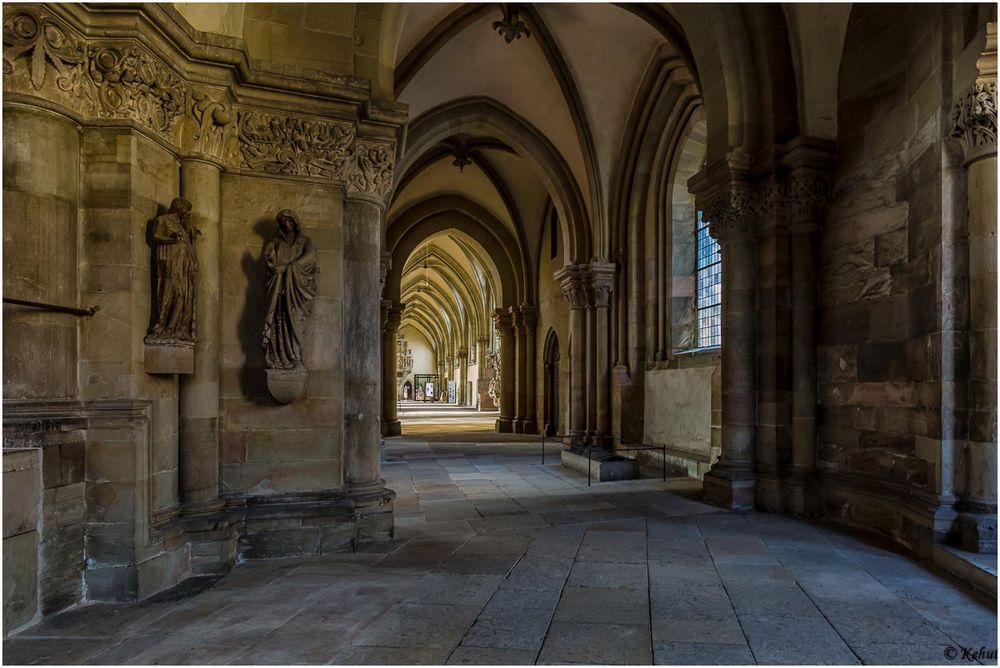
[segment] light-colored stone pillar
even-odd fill
[[[789,500],[789,510],[802,515],[815,515],[821,510],[820,496],[816,478],[817,468],[816,434],[817,374],[816,366],[817,260],[817,233],[822,221],[822,215],[828,189],[827,179],[817,176],[798,175],[791,178],[785,189],[784,203],[789,219],[789,229],[791,236],[792,380],[792,464]]]
[[[959,501],[958,536],[964,549],[980,552],[995,551],[997,546],[997,301],[997,88],[996,23],[989,23],[987,29],[986,50],[977,62],[979,75],[972,87],[959,101],[953,113],[953,135],[961,139],[964,145],[968,178],[969,316],[968,439],[961,465],[964,480]]]
[[[181,164],[181,195],[192,203],[191,224],[195,231],[194,249],[197,261],[195,315],[195,346],[194,373],[179,376],[179,484],[181,501],[185,515],[219,511],[223,504],[219,492],[219,374],[221,295],[220,257],[221,239],[221,171],[218,165],[199,159],[184,159]]]
[[[511,306],[510,310],[515,340],[516,353],[515,351],[516,387],[515,413],[512,430],[516,433],[524,433],[524,423],[528,400],[527,389],[527,334],[520,306]]]
[[[496,431],[503,433],[509,433],[513,431],[513,419],[515,396],[514,334],[511,313],[507,310],[496,308],[493,313],[493,319],[500,338],[499,394],[500,402],[499,410],[500,414],[496,422]]]
[[[592,348],[594,368],[593,380],[590,384],[595,386],[594,393],[595,406],[594,411],[594,443],[603,446],[608,443],[611,435],[611,389],[609,335],[610,329],[609,308],[615,273],[615,264],[601,263],[594,261],[590,266],[591,291],[594,307],[594,344]]]
[[[397,413],[397,346],[396,339],[404,305],[394,305],[383,299],[382,363],[382,406],[383,436],[397,436],[401,434],[401,427]]]
[[[344,439],[345,479],[347,495],[355,504],[356,541],[392,535],[392,501],[395,495],[380,477],[380,449],[381,377],[375,370],[379,368],[382,348],[380,344],[380,229],[384,206],[381,199],[362,193],[349,193],[344,206],[343,231],[342,297],[344,398]]]
[[[459,405],[466,406],[468,401],[466,389],[466,385],[468,380],[468,351],[463,348],[458,351],[457,356],[459,367],[459,384],[457,396]]]
[[[585,439],[587,426],[586,403],[586,330],[585,326],[586,306],[588,299],[586,283],[577,266],[571,265],[562,268],[555,273],[554,278],[559,282],[564,295],[570,306],[570,357],[571,381],[569,390],[570,402],[569,428],[566,434],[566,442],[570,445],[581,445]]]
[[[522,327],[525,333],[526,399],[526,406],[524,414],[523,432],[527,434],[538,434],[537,411],[536,372],[536,346],[537,308],[530,305],[521,305],[521,311]]]
[[[756,399],[756,227],[757,223],[756,200],[752,191],[745,187],[729,186],[728,194],[703,207],[710,224],[710,234],[719,240],[722,259],[722,450],[719,461],[704,477],[703,492],[706,501],[729,508],[745,508],[754,506],[754,482]]]

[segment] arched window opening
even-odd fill
[[[697,347],[702,348],[716,347],[721,345],[721,255],[717,240],[710,236],[708,221],[704,220],[702,211],[698,209],[696,226],[697,296],[696,310],[697,322]]]

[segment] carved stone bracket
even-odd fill
[[[513,335],[513,322],[511,313],[500,308],[498,308],[493,310],[492,317],[497,331],[504,335]]]
[[[522,320],[526,329],[529,334],[536,330],[538,319],[538,311],[537,307],[531,305],[523,304],[520,306]]]

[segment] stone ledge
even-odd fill
[[[593,450],[589,459],[586,453],[582,454],[564,448],[561,452],[561,462],[563,466],[584,475],[588,475],[588,467],[590,477],[593,481],[602,482],[620,480],[630,480],[638,478],[638,463],[633,459],[628,459],[619,455],[615,455],[606,450]]]
[[[938,544],[933,547],[933,559],[934,563],[970,585],[995,597],[997,596],[997,554],[980,554],[970,553],[951,546]]]

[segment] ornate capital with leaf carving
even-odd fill
[[[709,221],[709,234],[721,242],[741,237],[755,238],[760,211],[757,195],[752,189],[741,187],[730,187],[727,191],[708,200],[702,207],[704,217]]]
[[[513,335],[513,325],[511,313],[501,308],[498,308],[493,311],[492,315],[495,327],[502,335],[509,336]]]
[[[958,138],[965,148],[966,158],[969,162],[990,155],[995,155],[997,151],[997,81],[979,79],[958,102],[952,110],[952,125],[951,136]]]
[[[829,197],[830,184],[828,177],[817,175],[793,175],[786,181],[784,189],[784,203],[787,219],[793,231],[816,231],[822,223],[823,212]]]
[[[390,143],[358,140],[354,149],[352,159],[347,173],[348,192],[367,194],[376,198],[383,199],[387,196],[391,188],[393,171],[395,166],[395,156],[393,147]]]

